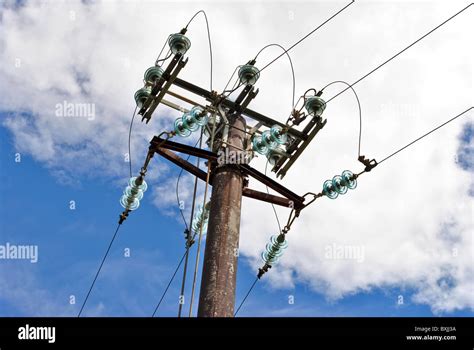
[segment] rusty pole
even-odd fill
[[[238,252],[240,227],[242,194],[244,178],[237,164],[230,164],[232,158],[226,159],[227,164],[216,166],[213,177],[213,186],[209,220],[209,226],[207,234],[198,311],[198,317],[233,317],[234,311]],[[245,149],[245,133],[241,130],[245,130],[246,122],[242,116],[229,117],[229,123],[237,128],[229,128],[228,137],[227,154],[237,160],[242,155],[240,149]],[[222,147],[220,151],[226,151]]]

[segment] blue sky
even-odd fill
[[[0,244],[38,245],[39,263],[0,259],[0,316],[76,316],[117,224],[122,209],[118,201],[128,181],[128,165],[122,158],[127,149],[128,125],[133,105],[133,93],[168,32],[181,26],[202,4],[198,3],[188,7],[159,3],[164,23],[157,28],[147,21],[145,34],[156,30],[158,44],[144,46],[142,40],[152,40],[136,28],[125,31],[117,23],[137,20],[148,13],[150,8],[123,10],[125,5],[71,3],[57,7],[53,1],[40,8],[26,1],[2,18],[0,106]],[[289,237],[289,246],[283,260],[259,281],[238,316],[473,316],[472,232],[473,156],[472,112],[360,179],[358,189],[335,201],[326,200],[302,213]],[[357,87],[364,110],[363,153],[379,159],[472,105],[472,80],[466,70],[472,70],[472,51],[466,48],[464,35],[472,24],[468,16],[460,21]],[[183,228],[173,194],[178,169],[155,156],[150,167],[149,186],[139,209],[132,213],[121,228],[84,311],[84,316],[150,316],[184,251]],[[440,2],[423,4],[362,2],[342,21],[322,32],[316,47],[310,42],[294,54],[300,91],[340,78],[351,82],[460,8],[464,3],[444,4]],[[215,34],[215,76],[220,89],[235,66],[277,36],[285,45],[314,27],[316,9],[319,23],[343,6],[340,2],[302,3],[300,10],[291,4],[261,4],[250,11],[243,3],[206,8]],[[359,170],[360,166],[353,158],[358,122],[353,97],[348,92],[326,110],[328,126],[283,182],[297,192],[318,191],[322,182],[345,169]],[[236,306],[242,300],[262,263],[258,257],[276,227],[270,205],[245,200],[238,271]],[[267,112],[287,110],[288,66],[284,59],[269,76],[262,75],[259,95],[253,108]],[[176,115],[162,107],[149,125],[136,122],[132,141],[134,170],[142,163],[150,137],[170,124]],[[206,36],[197,22],[190,28],[194,47],[183,77],[206,86],[208,77],[200,74],[208,65]],[[66,120],[53,116],[54,106],[64,100],[95,103],[97,114],[95,120]],[[366,247],[366,260],[362,263],[324,259],[324,247],[340,244]],[[177,316],[181,269],[156,315]],[[457,87],[445,92],[444,105],[432,103],[439,85]],[[221,49],[232,38],[240,44],[238,58]],[[183,199],[188,203],[191,178],[184,177],[181,188]],[[253,35],[246,22],[234,17],[244,18],[262,30]],[[55,49],[38,49],[37,42],[54,42]],[[216,34],[228,18],[232,23],[223,35]],[[275,98],[274,85],[284,90],[285,99]],[[186,298],[190,296],[191,268],[188,273]],[[368,41],[374,44],[362,52],[356,49]],[[271,5],[275,20],[262,15],[268,10]],[[285,29],[270,30],[277,22],[286,24]],[[279,208],[280,220],[285,220],[289,212]],[[74,11],[73,29],[69,28],[70,11]],[[452,259],[452,249],[459,249],[459,259]],[[262,162],[257,159],[254,165],[263,172]],[[323,48],[330,53],[320,56],[317,48]],[[435,78],[431,72],[443,64]],[[21,153],[21,162],[15,162],[16,153]],[[35,60],[28,59],[31,52],[36,52]],[[70,210],[70,201],[75,201],[75,210]],[[19,57],[22,67],[13,66]],[[194,262],[195,245],[189,261]],[[29,77],[29,84],[22,84],[25,76]],[[63,37],[51,35],[61,30]],[[127,247],[132,256],[124,257]],[[352,43],[344,40],[353,34]],[[198,301],[198,283],[194,309]]]
[[[34,244],[39,246],[39,261],[35,265],[27,261],[17,262],[1,261],[2,269],[21,270],[32,284],[23,285],[19,280],[14,288],[24,288],[22,298],[27,298],[24,306],[20,298],[0,298],[1,316],[62,315],[75,316],[113,233],[121,208],[118,202],[121,189],[108,183],[106,178],[81,181],[80,186],[60,185],[45,167],[26,156],[22,156],[20,164],[14,161],[16,152],[10,133],[2,127],[1,132],[0,230],[2,242],[14,244]],[[100,315],[115,316],[150,316],[180,258],[184,252],[182,234],[184,226],[175,219],[162,215],[147,201],[146,197],[139,210],[133,213],[123,226],[89,300],[84,315],[88,315],[88,308],[95,309],[100,302],[104,305]],[[239,313],[239,316],[433,316],[429,306],[416,304],[410,301],[412,291],[393,288],[378,288],[368,293],[360,293],[335,301],[329,301],[323,296],[310,290],[302,284],[290,289],[275,290],[263,279],[259,282]],[[238,266],[237,303],[241,301],[255,277],[255,270],[244,257]],[[177,316],[177,300],[181,278],[181,269],[158,312],[158,316]],[[473,136],[472,129],[465,123],[465,132],[460,139],[460,159]],[[447,314],[451,316],[473,316],[471,311],[465,310]],[[76,295],[77,305],[69,305],[69,295]],[[69,210],[70,199],[76,201],[76,210]],[[128,258],[124,257],[124,248],[130,248],[132,255]],[[14,278],[14,273],[5,273],[1,278]],[[404,297],[404,305],[397,304],[400,294]],[[47,313],[51,306],[42,304],[53,304],[55,313]],[[464,168],[471,169],[473,164],[462,162]],[[294,304],[289,304],[289,296],[294,296]],[[270,273],[278,273],[277,266]],[[36,299],[42,294],[46,299]],[[128,171],[124,165],[124,174]]]

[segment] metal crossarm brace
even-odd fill
[[[213,103],[217,95],[209,91],[193,84],[178,78],[176,78],[173,84],[177,86],[200,96]],[[268,127],[271,127],[276,124],[283,128],[287,128],[288,126],[282,123],[265,116],[248,108],[242,108],[241,114],[249,117],[259,122]],[[308,136],[302,132],[293,128],[289,128],[288,133],[296,138],[303,140],[307,140]],[[235,110],[239,108],[236,103],[227,99],[223,99],[220,103],[224,106],[230,109]]]
[[[160,155],[202,180],[206,182],[207,173],[173,152],[178,152],[205,159],[215,164],[218,157],[216,153],[187,145],[174,142],[155,136],[150,143],[150,150]],[[284,196],[282,197],[258,191],[244,187],[243,192],[244,196],[286,207],[300,209],[304,207],[304,197],[299,196],[265,175],[247,165],[241,165],[240,167],[244,174],[252,177],[266,185],[270,188]],[[212,185],[212,176],[209,183]]]

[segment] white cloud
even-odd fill
[[[86,5],[76,2],[33,2],[15,11],[3,8],[0,26],[0,77],[3,82],[0,97],[1,110],[11,112],[2,123],[13,133],[17,148],[54,169],[83,176],[124,175],[127,168],[122,155],[127,152],[128,125],[133,107],[133,92],[139,88],[143,71],[151,65],[168,34],[179,30],[196,10],[204,7],[209,17],[213,40],[215,89],[221,89],[236,66],[247,61],[266,43],[275,42],[288,46],[343,6],[343,2],[303,3],[265,3],[257,5],[244,2],[225,5],[192,3],[188,5],[159,2],[108,2]],[[302,281],[333,299],[375,287],[400,286],[415,289],[414,302],[429,304],[435,313],[474,307],[472,197],[467,196],[473,174],[463,170],[454,162],[463,123],[473,118],[471,113],[361,177],[358,188],[333,201],[323,197],[303,212],[288,236],[289,246],[281,263],[265,276],[276,287],[287,287]],[[472,105],[473,83],[472,17],[472,10],[468,10],[356,86],[363,108],[362,154],[379,160],[431,128]],[[352,82],[465,6],[464,2],[389,3],[357,2],[291,52],[297,76],[297,95],[311,87],[319,88],[331,81],[341,79]],[[361,165],[356,162],[358,122],[355,100],[349,91],[329,103],[325,113],[328,123],[282,182],[296,192],[319,191],[323,182],[346,169],[360,171]],[[260,92],[251,107],[283,122],[289,112],[291,84],[288,61],[284,57],[262,73],[259,83]],[[263,203],[244,199],[241,250],[256,267],[258,255],[275,229],[271,208]],[[188,32],[192,42],[189,62],[180,76],[205,87],[209,84],[207,40],[203,18],[197,18]],[[144,157],[149,139],[165,127],[169,128],[176,114],[161,106],[149,125],[136,122],[132,147],[136,170]],[[94,120],[54,117],[55,105],[64,101],[95,104],[97,114]],[[325,259],[325,247],[332,244],[364,246],[364,262]],[[174,180],[167,179],[154,186],[158,206],[174,202]],[[260,56],[256,66],[262,66],[280,52],[270,48]],[[324,95],[327,99],[345,87],[333,86]],[[165,163],[152,165],[158,173],[168,172]],[[182,190],[190,192],[189,178],[184,176]],[[263,162],[257,159],[255,166],[263,170]],[[278,209],[284,219],[288,212]]]

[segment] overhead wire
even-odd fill
[[[197,249],[195,262],[195,266],[193,276],[193,280],[191,292],[190,305],[189,310],[188,317],[192,317],[192,311],[194,300],[194,296],[198,269],[199,265],[200,255],[200,251],[202,239],[203,227],[205,225],[200,225],[199,228],[198,244]],[[207,173],[204,193],[203,202],[202,206],[204,211],[205,204],[206,206],[207,194],[209,185],[211,169],[211,163],[209,160],[207,163]],[[210,139],[210,143],[209,143],[211,151],[213,151],[214,139],[215,132],[216,128],[216,122],[214,122],[211,132]]]
[[[276,43],[272,43],[265,46],[259,51],[255,57],[255,61],[261,53],[267,48],[275,46],[281,48],[283,51],[282,55],[286,54],[288,58],[289,61],[292,74],[292,88],[293,86],[292,93],[292,110],[295,106],[295,90],[296,86],[295,81],[295,75],[293,63],[291,57],[288,52],[290,50],[286,50],[282,45]],[[261,72],[263,69],[259,71]]]
[[[139,106],[136,106],[131,120],[129,128],[128,145],[128,153],[129,161],[130,179],[132,176],[132,164],[131,145],[131,136],[133,124],[136,114],[138,107]]]
[[[202,13],[205,19],[207,31],[209,47],[210,61],[210,89],[212,92],[213,84],[213,60],[212,45],[210,31],[208,19],[205,11],[203,10],[199,10],[199,11],[195,13],[189,21],[185,28],[187,29],[188,27],[194,19],[199,13]]]
[[[323,87],[321,90],[322,91],[333,84],[340,83],[347,85],[353,92],[355,96],[358,105],[359,113],[359,129],[358,148],[358,158],[361,154],[361,144],[362,124],[362,115],[361,104],[357,93],[353,87],[348,83],[345,81],[341,80],[337,80],[330,83]]]
[[[473,2],[447,19],[413,42],[385,61],[357,80],[348,87],[338,93],[325,102],[328,103],[346,91],[351,87],[355,85],[379,69],[392,60],[397,57],[404,52],[435,31],[450,21],[473,5]]]
[[[288,52],[298,45],[303,41],[310,36],[327,23],[334,18],[348,7],[354,3],[356,1],[352,0],[351,2],[346,5],[321,24],[295,43],[287,49],[284,51]],[[260,71],[261,72],[276,61],[286,53],[282,53],[262,68]]]
[[[384,158],[380,161],[379,160],[378,165],[399,153],[422,139],[427,136],[451,122],[465,114],[469,111],[473,109],[474,107],[471,107],[460,113],[454,117],[443,123],[426,133],[394,152]]]
[[[185,252],[179,262],[176,268],[163,293],[156,307],[155,308],[153,313],[151,317],[155,317],[155,315],[159,308],[165,296],[179,269],[182,263],[185,258],[186,254],[186,252]]]
[[[77,317],[79,318],[81,315],[87,302],[93,288],[99,275],[105,261],[108,255],[112,245],[115,240],[116,237],[120,227],[122,226],[119,223],[109,244],[105,254],[97,271],[84,301],[79,312]]]
[[[189,258],[189,252],[191,245],[193,242],[194,237],[191,237],[192,230],[193,224],[195,207],[197,190],[198,178],[199,177],[195,176],[193,195],[190,218],[190,227],[185,230],[187,230],[185,260],[185,264],[183,269],[183,273],[181,289],[180,296],[184,297],[185,288],[188,262]],[[178,317],[181,317],[181,314],[184,301],[180,300],[178,308]],[[199,148],[202,148],[203,129],[201,129],[201,135],[199,139]],[[199,169],[200,163],[200,159],[198,156],[197,161],[197,166]]]
[[[244,298],[237,309],[234,314],[234,317],[237,316],[238,313],[245,302],[255,286],[259,279],[258,276],[254,281],[253,283],[246,294]]]

